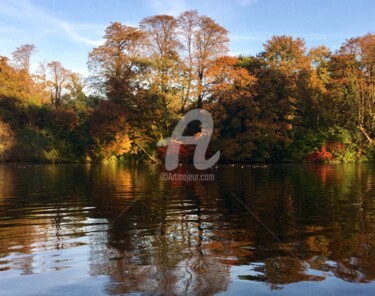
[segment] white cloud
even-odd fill
[[[79,43],[92,46],[98,46],[101,42],[101,40],[95,40],[87,37],[79,32],[82,31],[92,29],[98,30],[100,27],[100,31],[103,32],[104,26],[89,24],[75,23],[69,22],[54,16],[49,12],[31,4],[29,1],[6,1],[0,4],[0,15],[24,21],[28,21],[32,22],[32,26],[40,27],[41,34],[47,34],[55,30],[63,30],[66,36],[73,41]]]
[[[79,43],[83,43],[87,45],[96,46],[100,45],[104,41],[100,40],[93,40],[86,37],[78,33],[77,29],[73,25],[66,22],[61,21],[61,23],[59,24],[65,31],[70,38],[74,41]]]

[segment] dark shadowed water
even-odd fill
[[[81,165],[0,165],[0,295],[214,295],[375,295],[375,169],[373,165],[352,165],[324,165],[220,166],[209,171],[215,175],[215,182],[160,181],[161,166]],[[181,166],[178,173],[192,172],[193,168]]]

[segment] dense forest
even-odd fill
[[[199,15],[197,11],[185,11],[178,16],[158,15],[145,18],[135,28],[117,22],[111,23],[105,31],[103,43],[88,54],[87,63],[91,76],[84,77],[67,69],[58,61],[42,62],[36,71],[31,71],[30,62],[36,49],[34,44],[24,44],[15,49],[11,57],[0,56],[0,161],[28,161],[51,162],[119,160],[154,160],[161,156],[156,144],[160,139],[170,136],[177,121],[188,111],[194,108],[203,108],[212,113],[215,126],[210,149],[221,151],[221,162],[296,162],[305,161],[338,162],[372,161],[375,155],[375,33],[346,40],[335,53],[325,46],[307,49],[303,39],[289,36],[274,36],[264,44],[264,50],[255,56],[229,56],[229,32],[210,17]],[[199,124],[192,124],[187,132],[199,136]],[[190,147],[182,147],[188,155]]]

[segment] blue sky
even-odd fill
[[[135,26],[145,17],[157,14],[168,14],[177,15],[184,10],[196,9],[202,14],[212,17],[220,24],[229,30],[230,34],[232,54],[255,54],[262,50],[264,42],[275,34],[286,34],[304,38],[308,47],[325,44],[335,51],[345,39],[358,36],[375,31],[375,0],[208,0],[100,0],[0,0],[0,55],[10,56],[11,52],[19,45],[27,43],[34,43],[39,50],[32,60],[33,69],[41,61],[59,60],[66,68],[86,74],[88,74],[86,64],[88,52],[94,47],[100,44],[105,29],[111,21],[119,21],[125,24]]]

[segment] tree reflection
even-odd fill
[[[124,190],[123,199],[128,199],[127,203],[121,202],[118,193],[112,197],[108,192],[104,201],[100,197],[93,202],[98,205],[104,202],[109,222],[122,213],[119,204],[123,206],[142,193],[142,197],[119,219],[108,230],[106,252],[98,251],[102,255],[100,261],[94,249],[92,256],[92,274],[109,274],[112,280],[107,290],[114,294],[135,291],[154,291],[163,295],[166,291],[177,294],[214,293],[227,290],[230,280],[230,266],[256,263],[256,274],[240,275],[241,279],[260,281],[269,283],[271,289],[278,289],[289,283],[304,281],[323,281],[326,274],[317,275],[311,271],[331,272],[343,280],[363,282],[373,280],[374,271],[370,269],[375,260],[370,250],[374,250],[372,234],[375,221],[361,210],[366,197],[355,195],[373,189],[373,174],[362,167],[351,167],[344,174],[339,167],[308,166],[303,168],[287,167],[281,168],[275,167],[256,171],[238,172],[237,168],[225,168],[217,172],[218,182],[212,183],[161,182],[157,180],[159,170],[155,167],[149,171],[128,171],[124,168],[119,168],[118,178],[112,178],[113,188],[126,188],[121,181],[127,174],[126,184],[131,184],[132,194]],[[282,242],[278,241],[247,213],[237,201],[229,196],[234,189],[253,213],[266,224]],[[179,168],[178,173],[191,172],[191,167]],[[350,205],[357,202],[361,199],[361,207],[357,208]],[[366,205],[369,213],[374,213],[373,205]],[[106,264],[112,260],[117,263]]]
[[[211,236],[222,236],[222,243],[219,249],[228,244],[228,239],[220,228],[222,222],[214,216],[220,215],[221,207],[217,203],[212,191],[197,183],[193,183],[186,188],[184,184],[155,182],[155,177],[159,171],[151,172],[125,173],[126,168],[119,168],[118,178],[113,181],[114,188],[122,187],[122,182],[131,183],[133,188],[142,188],[142,192],[133,192],[133,199],[142,196],[128,211],[112,223],[108,230],[106,248],[92,248],[91,259],[91,271],[93,275],[105,274],[110,276],[111,280],[106,291],[111,294],[120,294],[135,291],[152,291],[156,294],[205,294],[209,295],[226,290],[229,282],[230,266],[216,259],[218,246],[212,244]],[[110,222],[121,214],[122,208],[118,207],[119,202],[116,196],[107,194],[104,208]],[[98,192],[93,202],[98,205],[103,202],[100,197],[102,193]],[[127,199],[129,192],[125,188],[122,198]],[[131,180],[123,180],[124,175],[128,176]],[[125,207],[129,202],[121,204]]]
[[[305,281],[319,281],[325,278],[329,272],[346,281],[364,283],[373,281],[375,277],[375,217],[374,213],[375,207],[373,200],[375,184],[372,166],[353,166],[308,166],[304,168],[283,168],[282,180],[277,183],[274,169],[263,172],[262,180],[250,189],[250,194],[245,195],[245,200],[252,211],[281,239],[282,243],[276,242],[270,234],[262,236],[256,235],[259,239],[256,243],[258,247],[255,256],[255,262],[262,262],[261,267],[256,268],[257,274],[242,275],[242,279],[256,280],[269,283],[271,288],[279,288],[283,285],[294,282]],[[262,182],[268,183],[268,188],[272,187],[272,193],[259,200],[255,192]],[[262,210],[261,203],[270,204],[265,214]],[[319,276],[309,274],[310,270],[322,271]],[[258,178],[253,176],[246,176],[250,178]],[[280,227],[274,224],[280,222]]]
[[[238,279],[266,283],[270,289],[282,289],[285,285],[305,281],[321,282],[328,277],[336,277],[348,282],[367,283],[375,280],[375,173],[372,165],[325,165],[250,167],[230,166],[209,170],[216,175],[216,182],[163,182],[158,179],[163,168],[156,165],[149,166],[93,165],[83,166],[41,166],[21,168],[0,165],[0,270],[16,269],[25,274],[64,269],[70,266],[51,259],[43,259],[45,263],[35,262],[35,254],[52,250],[67,250],[87,243],[89,251],[88,263],[91,277],[106,275],[109,279],[104,291],[112,295],[136,292],[145,293],[187,295],[209,295],[229,290],[234,267],[243,266]],[[180,166],[177,173],[196,173],[190,166]],[[233,191],[248,208],[251,214],[232,195]],[[259,218],[272,232],[266,230],[252,215]]]

